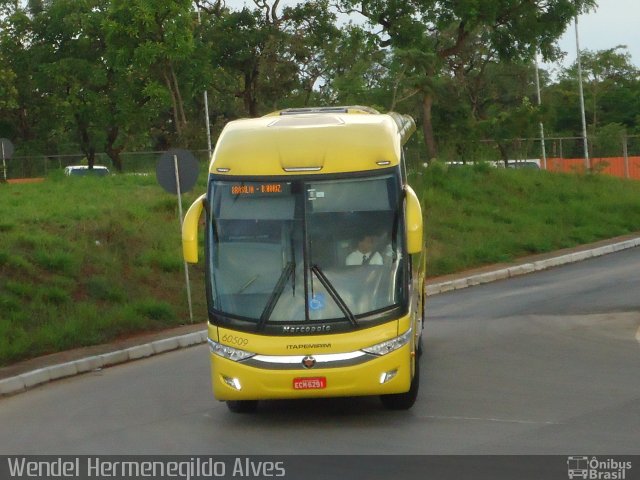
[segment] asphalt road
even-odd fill
[[[0,454],[215,454],[219,455],[288,454],[640,454],[640,247],[622,252],[547,271],[430,297],[424,355],[421,359],[422,383],[419,399],[412,410],[405,412],[384,411],[377,398],[364,398],[263,402],[255,415],[236,415],[211,397],[207,346],[198,346],[56,382],[0,400]]]

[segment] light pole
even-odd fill
[[[210,124],[208,102],[208,93],[205,88],[203,95],[204,100],[205,120],[207,139],[208,154],[209,156],[208,161],[209,161],[212,153],[212,149],[210,128]],[[198,25],[201,25],[201,16],[199,7],[196,3],[197,17],[198,21]]]
[[[575,19],[575,33],[576,39],[577,61],[578,79],[582,126],[582,132],[584,152],[585,171],[589,170],[591,165],[590,164],[586,123],[583,88],[582,77],[581,58],[579,42],[578,23],[578,12],[576,12]]]
[[[540,120],[539,125],[541,145],[541,151],[543,163],[543,169],[546,170],[547,168],[546,154],[545,143],[544,128],[542,120]],[[537,95],[538,106],[540,107],[542,103],[541,98],[541,93],[539,76],[538,61],[538,55],[536,51],[535,58],[535,75]]]

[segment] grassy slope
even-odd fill
[[[0,364],[83,345],[95,344],[136,332],[154,330],[188,321],[175,197],[160,190],[153,177],[114,176],[107,178],[51,178],[40,184],[0,185]],[[481,167],[446,169],[434,166],[411,178],[415,189],[424,199],[429,275],[438,275],[488,263],[510,260],[519,256],[561,248],[640,230],[640,182],[628,182],[602,176],[572,176],[533,171],[498,170]],[[191,270],[195,317],[198,322],[206,318],[201,264]],[[205,188],[203,182],[184,198],[185,207]]]
[[[0,185],[0,352],[0,365],[25,358],[84,345],[100,343],[131,332],[155,330],[189,321],[182,267],[176,197],[161,190],[153,177],[112,176],[108,178],[53,178],[39,184]],[[193,284],[194,308],[199,319],[206,318],[201,275],[195,270]],[[185,206],[195,197],[195,193],[184,197]]]
[[[421,191],[425,210],[428,257],[428,272],[430,276],[445,274],[490,263],[509,261],[525,255],[545,252],[591,242],[601,239],[640,231],[640,182],[622,180],[602,175],[583,175],[561,174],[530,170],[494,169],[482,165],[475,167],[460,167],[449,170],[438,166],[429,168],[421,175],[412,176],[415,191]]]

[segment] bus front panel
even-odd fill
[[[398,323],[408,325],[408,317],[399,322],[392,322],[355,335],[349,334],[296,337],[261,337],[210,326],[211,373],[214,396],[220,400],[245,400],[374,395],[406,392],[411,382],[415,349],[415,339],[411,327],[401,335],[397,335]],[[246,341],[244,348],[251,344],[255,350],[260,350],[259,345],[269,345],[272,352],[277,345],[281,354],[264,354],[237,348]],[[396,342],[391,345],[382,345],[379,339],[389,337]],[[244,358],[233,354],[239,351],[251,356]],[[234,347],[220,343],[224,340],[233,343]]]

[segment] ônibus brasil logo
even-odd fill
[[[569,479],[579,478],[587,480],[626,480],[626,472],[632,468],[632,463],[629,461],[622,461],[610,458],[604,459],[600,459],[596,457],[580,456],[569,456],[567,460],[568,476]]]

